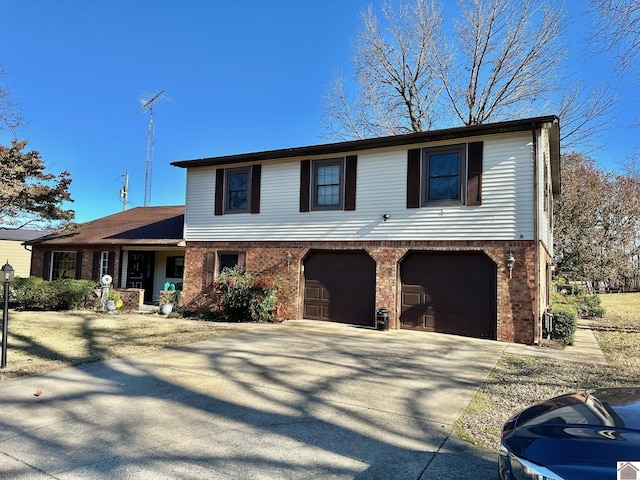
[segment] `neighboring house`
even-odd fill
[[[374,326],[377,307],[388,308],[390,327],[441,332],[524,343],[536,343],[542,336],[542,316],[549,303],[552,259],[552,199],[560,191],[559,124],[556,116],[545,117],[338,143],[174,162],[174,166],[187,169],[185,224],[186,253],[184,298],[188,301],[207,291],[222,267],[237,264],[255,273],[273,275],[280,281],[281,314],[286,318],[301,318]],[[508,259],[514,259],[510,272]]]
[[[0,266],[8,262],[14,268],[15,276],[22,277],[28,277],[30,272],[31,250],[24,247],[23,242],[45,235],[49,231],[34,230],[24,229],[26,228],[14,229],[0,228]]]
[[[164,206],[160,207],[138,207],[75,226],[71,229],[26,242],[32,249],[31,275],[50,280],[61,278],[87,279],[98,281],[106,274],[112,275],[114,285],[120,288],[145,289],[144,300],[150,302],[157,300],[165,282],[174,283],[178,288],[182,287],[185,251],[183,238],[184,206]]]

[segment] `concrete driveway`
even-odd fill
[[[496,477],[496,453],[477,448],[451,436],[452,425],[501,355],[507,344],[438,334],[403,331],[382,332],[343,325],[306,321],[292,321],[277,325],[250,325],[244,333],[143,355],[89,365],[0,383],[0,478],[59,479],[135,479],[166,478],[239,479],[492,479]]]

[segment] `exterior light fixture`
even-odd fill
[[[385,221],[385,222],[391,218],[391,215],[389,214],[383,214],[382,217],[383,221]]]
[[[8,328],[8,315],[9,293],[9,283],[14,279],[14,270],[7,260],[6,264],[0,269],[0,279],[4,284],[4,303],[3,314],[2,337],[1,359],[0,368],[5,368],[7,361],[7,350]]]
[[[509,272],[509,278],[512,278],[512,272],[514,267],[515,261],[515,259],[511,252],[510,252],[506,258],[506,262],[507,268]]]
[[[293,255],[290,251],[286,251],[285,254],[285,260],[288,268],[291,264],[293,259]]]
[[[0,280],[4,282],[10,282],[13,280],[14,276],[14,271],[13,267],[9,264],[7,259],[6,263],[0,270],[2,273]]]

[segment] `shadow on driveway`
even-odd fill
[[[474,447],[450,436],[453,423],[494,366],[506,345],[495,342],[419,332],[395,331],[381,332],[342,325],[298,321],[275,325],[258,325],[245,333],[138,356],[57,371],[45,375],[4,381],[0,393],[0,477],[74,479],[78,478],[337,479],[417,479],[496,478],[496,453]],[[37,389],[44,391],[40,397],[33,396]]]

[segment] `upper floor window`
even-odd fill
[[[343,171],[343,159],[330,159],[328,160],[319,160],[313,162],[313,201],[312,208],[321,210],[328,209],[342,209],[343,187],[343,180],[344,176]]]
[[[407,179],[407,208],[417,208],[421,207],[455,205],[479,206],[482,202],[482,186],[483,142],[474,142],[466,144],[460,144],[420,149],[412,149],[408,150]]]
[[[431,148],[423,150],[423,173],[424,177],[423,184],[424,191],[423,200],[423,204],[434,204],[435,201],[440,204],[449,203],[464,203],[464,197],[462,189],[461,179],[462,175],[465,171],[466,159],[466,145],[454,145],[454,146]]]
[[[248,210],[250,196],[249,183],[249,167],[238,169],[230,169],[226,170],[226,196],[225,211],[226,213],[247,212]]]
[[[300,212],[308,212],[312,210],[355,210],[356,202],[357,155],[345,157],[313,160],[305,160],[301,162],[300,205]]]
[[[252,166],[233,168],[220,168],[216,170],[215,211],[215,215],[220,215],[232,213],[259,213],[260,209],[260,194],[261,172],[261,165],[252,165]]]

